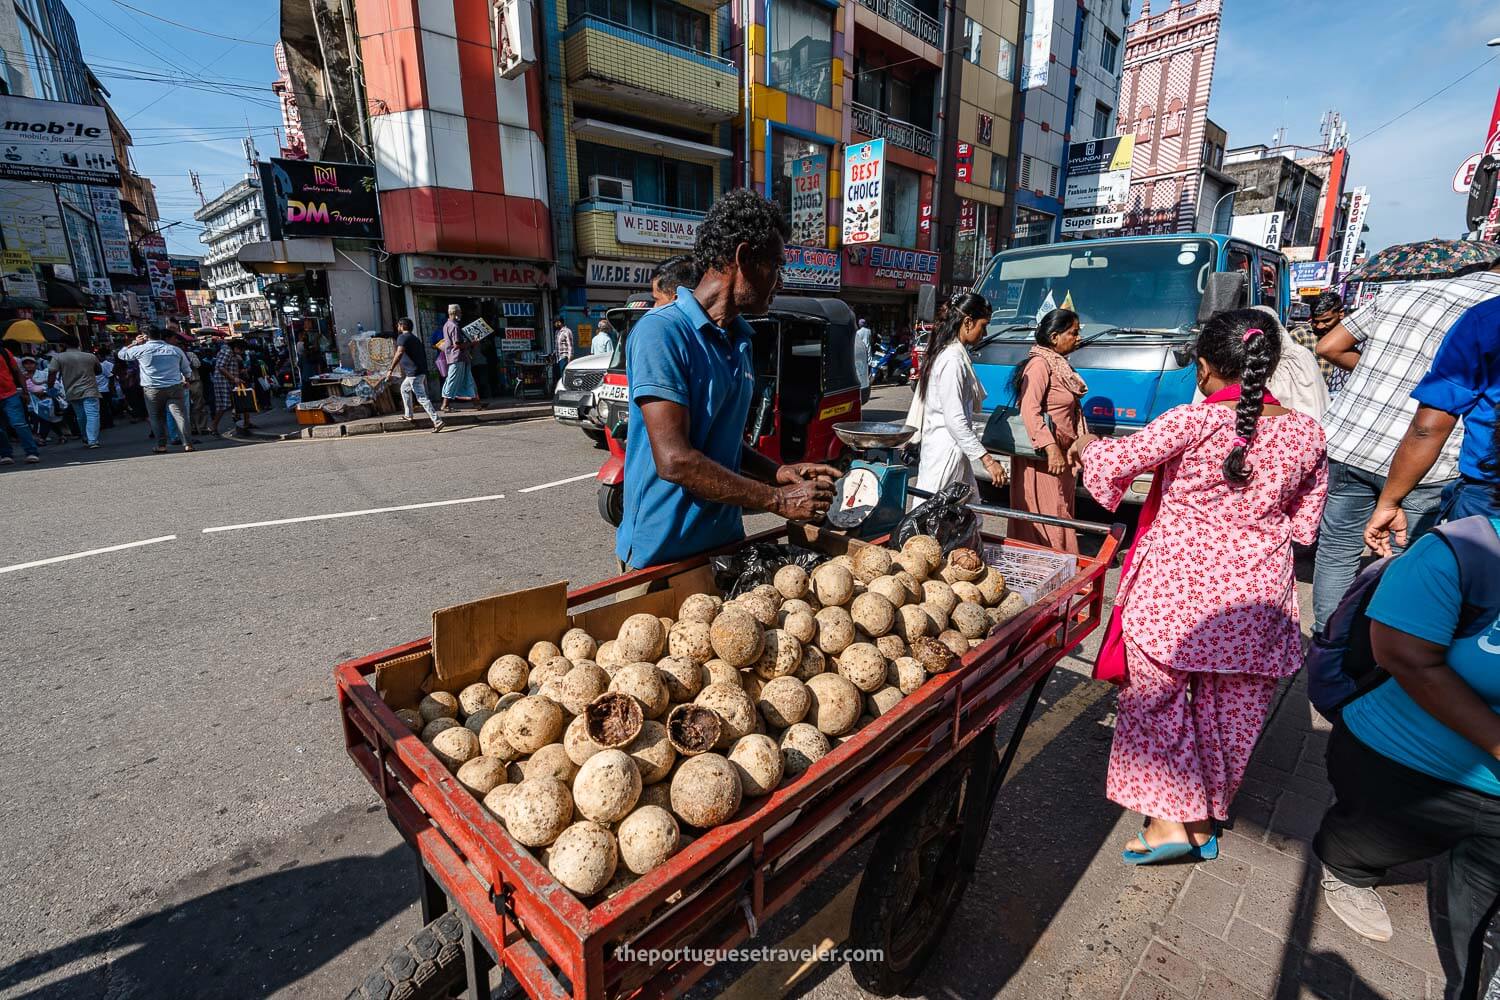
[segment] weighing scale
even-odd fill
[[[825,520],[835,528],[853,533],[856,537],[873,538],[893,531],[906,512],[906,497],[910,470],[901,460],[899,450],[916,432],[916,428],[898,423],[860,421],[835,423],[831,428],[842,442],[859,452],[846,475],[836,483],[833,503]]]

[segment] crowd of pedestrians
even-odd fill
[[[0,343],[0,466],[15,464],[15,445],[19,445],[25,464],[40,463],[43,448],[78,441],[84,449],[99,449],[105,435],[123,421],[148,424],[152,452],[161,453],[178,444],[189,453],[204,435],[233,437],[251,430],[250,414],[270,406],[273,360],[266,352],[255,352],[242,340],[220,340],[203,347],[177,328],[152,327],[125,346],[86,346],[72,333],[43,351]]]

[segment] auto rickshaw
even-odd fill
[[[847,304],[837,299],[786,295],[775,298],[767,315],[747,319],[753,329],[756,386],[743,441],[777,463],[838,462],[847,448],[832,431],[833,423],[861,420],[860,384],[854,362],[855,315]],[[611,325],[619,334],[610,367],[596,397],[603,413],[610,455],[597,474],[600,516],[617,528],[623,519],[624,450],[629,408],[625,347],[631,326],[649,310],[649,304],[631,304],[607,313]]]

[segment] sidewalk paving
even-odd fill
[[[1291,998],[1441,1000],[1444,990],[1444,968],[1429,919],[1426,863],[1393,872],[1393,884],[1380,886],[1396,932],[1390,943],[1372,943],[1352,933],[1321,901],[1320,866],[1309,844],[1333,795],[1323,766],[1329,727],[1308,705],[1304,680],[1299,676],[1284,692],[1251,763],[1232,812],[1232,828],[1221,837],[1221,858],[1211,863],[1140,872],[1142,879],[1173,878],[1181,881],[1165,914],[1151,922],[1152,933],[1121,996],[1122,1000]]]
[[[552,417],[552,404],[550,400],[523,400],[509,399],[494,401],[483,409],[464,409],[441,415],[446,428]],[[310,438],[335,438],[358,435],[431,430],[433,422],[419,409],[412,420],[407,420],[400,414],[363,418],[340,423],[302,427],[300,436]]]

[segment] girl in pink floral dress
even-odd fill
[[[1118,697],[1116,728],[1108,771],[1107,794],[1112,801],[1147,816],[1147,826],[1124,854],[1128,864],[1153,863],[1179,857],[1207,859],[1218,855],[1213,823],[1225,820],[1280,678],[1294,674],[1303,661],[1292,545],[1313,543],[1327,490],[1324,433],[1315,418],[1283,408],[1264,389],[1280,358],[1280,336],[1261,311],[1239,310],[1218,314],[1206,324],[1197,344],[1198,382],[1206,400],[1173,408],[1132,436],[1110,440],[1083,434],[1069,452],[1092,496],[1114,510],[1136,476],[1155,469],[1158,502],[1153,520],[1149,500],[1130,564],[1122,576],[1118,596],[1126,678]]]

